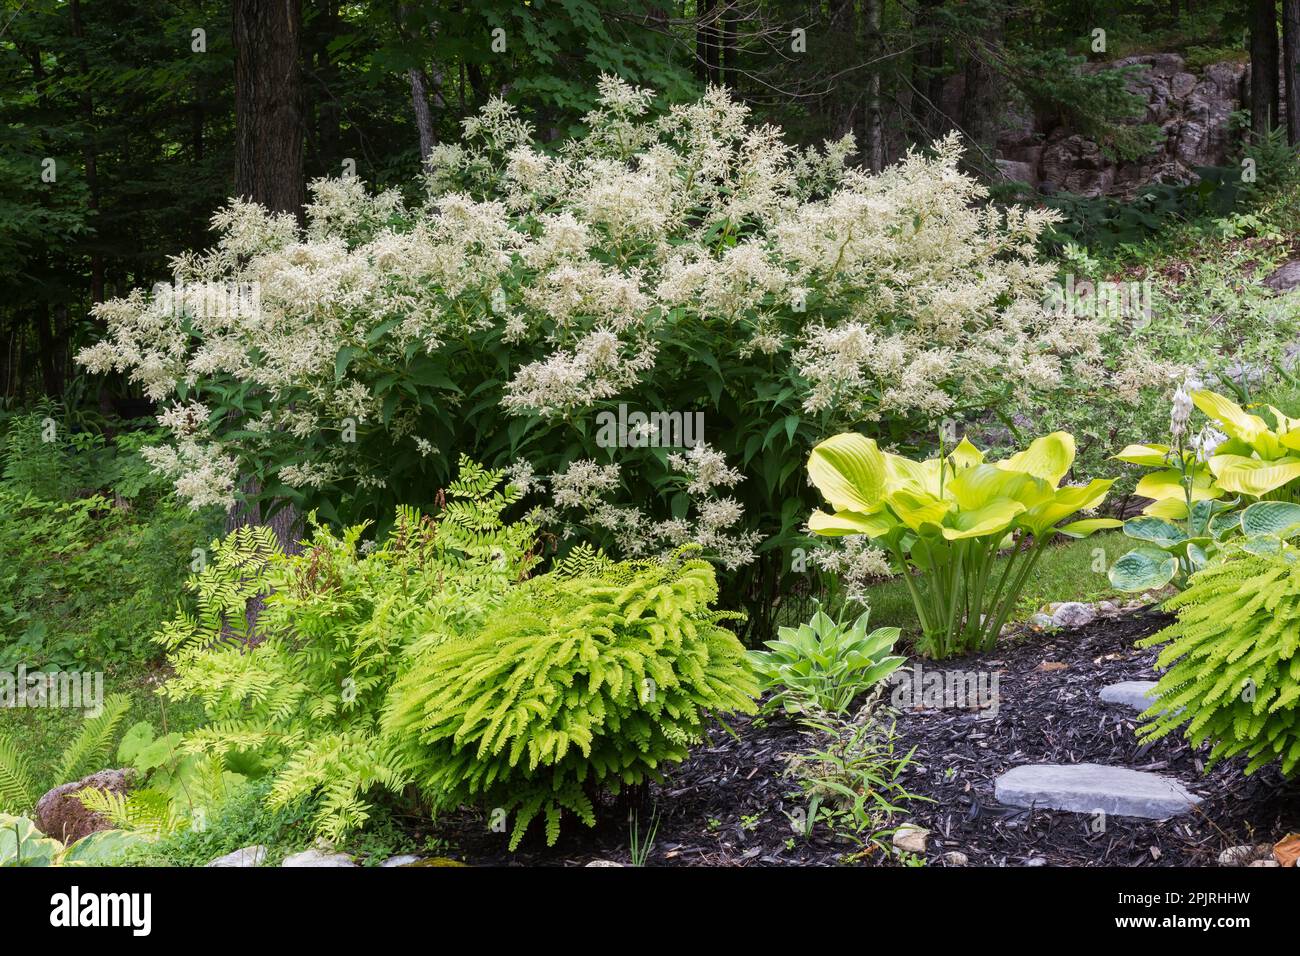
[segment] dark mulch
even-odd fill
[[[1155,649],[1137,650],[1133,642],[1159,628],[1168,618],[1149,610],[1052,634],[1027,633],[990,653],[947,663],[947,668],[999,674],[999,705],[995,714],[951,709],[908,711],[898,716],[897,731],[903,751],[915,747],[915,766],[906,773],[907,788],[934,801],[909,804],[908,819],[933,831],[927,857],[940,866],[944,852],[961,851],[972,865],[1089,865],[1134,866],[1215,865],[1218,853],[1227,846],[1273,841],[1300,828],[1300,786],[1285,783],[1273,768],[1244,778],[1239,761],[1221,763],[1208,775],[1203,772],[1203,756],[1178,737],[1140,745],[1135,738],[1136,713],[1099,700],[1102,686],[1124,680],[1154,679]],[[567,820],[558,846],[549,849],[534,831],[515,853],[506,852],[506,835],[489,830],[485,816],[468,812],[442,821],[436,831],[470,864],[527,865],[583,865],[593,860],[629,862],[628,814],[634,805],[644,828],[655,808],[661,817],[651,865],[835,865],[847,862],[884,862],[880,853],[861,856],[826,832],[795,838],[788,815],[803,805],[785,772],[786,754],[807,748],[809,737],[787,719],[729,721],[732,734],[719,726],[665,782],[601,807],[600,825],[592,830]],[[1193,813],[1161,823],[1110,817],[1098,833],[1090,816],[1002,807],[994,799],[994,778],[1016,765],[1048,762],[1105,764],[1172,775],[1205,799]],[[1063,669],[1042,669],[1044,661],[1068,665]]]
[[[914,805],[912,819],[933,832],[930,857],[955,849],[967,855],[973,865],[1075,865],[1143,866],[1216,865],[1219,852],[1228,846],[1273,841],[1300,827],[1300,787],[1285,781],[1270,767],[1246,778],[1241,772],[1244,761],[1226,761],[1204,774],[1204,754],[1176,735],[1145,744],[1136,740],[1137,714],[1125,707],[1102,702],[1098,695],[1103,686],[1125,680],[1153,680],[1158,648],[1136,649],[1133,643],[1167,623],[1167,616],[1148,610],[1049,635],[1026,635],[1009,647],[955,664],[965,671],[998,670],[1000,699],[995,717],[942,709],[902,714],[897,725],[905,747],[915,746],[919,772],[911,781],[913,791],[935,799],[935,803]],[[994,779],[1004,771],[1022,764],[1088,762],[1155,772],[1176,778],[1204,800],[1193,812],[1161,823],[1110,816],[1098,833],[1090,816],[1070,813],[1001,807],[994,798]],[[1044,670],[1044,662],[1067,664],[1064,670]]]

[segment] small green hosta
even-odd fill
[[[1078,538],[1122,523],[1114,519],[1092,518],[1059,524],[1079,512],[1099,507],[1113,482],[1095,479],[1082,486],[1059,486],[1075,458],[1075,442],[1069,433],[1058,432],[1035,440],[1027,449],[999,462],[985,462],[983,453],[965,439],[948,455],[919,462],[880,450],[874,441],[856,433],[839,434],[817,445],[809,459],[809,477],[834,508],[834,513],[814,512],[809,521],[810,530],[823,535],[867,535],[888,552],[910,592],[923,634],[921,650],[936,658],[992,648],[1044,546],[1057,534]],[[999,552],[1011,553],[999,570],[995,565]]]
[[[1281,539],[1300,531],[1300,504],[1294,503],[1300,483],[1300,419],[1292,419],[1272,406],[1267,406],[1272,424],[1212,391],[1195,391],[1191,402],[1213,422],[1223,440],[1211,449],[1153,444],[1127,446],[1114,459],[1154,469],[1142,477],[1135,489],[1139,495],[1153,499],[1141,515],[1124,522],[1123,533],[1141,543],[1119,558],[1109,572],[1112,584],[1125,591],[1151,590],[1172,584],[1181,589],[1230,540],[1244,537],[1246,551],[1276,551]]]
[[[906,658],[891,653],[901,631],[895,626],[868,631],[869,612],[865,612],[847,626],[835,621],[819,610],[810,622],[796,627],[781,627],[777,640],[766,642],[767,651],[752,651],[750,658],[766,689],[775,689],[768,705],[783,707],[787,712],[843,714],[860,695],[869,691],[901,665]]]
[[[1138,730],[1143,739],[1157,739],[1179,730],[1196,745],[1211,742],[1210,763],[1241,754],[1248,757],[1247,774],[1276,760],[1285,774],[1293,774],[1300,763],[1300,599],[1300,562],[1294,549],[1281,544],[1275,553],[1252,553],[1236,547],[1192,576],[1187,588],[1164,605],[1177,613],[1177,622],[1139,643],[1139,647],[1164,644],[1157,666],[1167,669],[1155,689],[1158,699],[1146,713],[1148,722]]]

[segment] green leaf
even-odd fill
[[[1280,501],[1260,501],[1250,505],[1241,512],[1240,523],[1243,533],[1249,537],[1273,536],[1278,537],[1288,537],[1295,532],[1300,522],[1300,504]]]
[[[1139,591],[1163,587],[1173,579],[1178,569],[1177,559],[1171,554],[1151,548],[1143,548],[1131,551],[1121,556],[1109,570],[1109,579],[1113,586],[1123,591]]]

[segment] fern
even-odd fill
[[[169,698],[201,700],[209,720],[204,727],[186,736],[184,748],[219,760],[249,754],[271,769],[270,805],[276,809],[311,802],[310,829],[334,840],[367,823],[374,791],[401,792],[409,781],[402,757],[380,734],[378,719],[406,648],[415,643],[434,644],[479,627],[534,564],[532,526],[502,521],[501,512],[520,497],[512,488],[499,489],[504,475],[462,459],[459,479],[448,488],[441,510],[433,516],[402,506],[384,543],[368,552],[362,546],[365,525],[336,533],[312,520],[312,534],[301,554],[285,555],[270,536],[244,528],[216,546],[211,564],[190,583],[199,596],[199,615],[179,616],[156,637],[167,649],[176,674],[163,689]],[[237,638],[248,599],[264,597],[256,643]]]
[[[100,768],[112,749],[118,727],[131,706],[129,697],[122,694],[112,694],[105,699],[100,714],[95,717],[84,720],[79,735],[63,753],[57,773],[58,778],[63,781],[75,780],[86,773]]]
[[[1193,576],[1188,588],[1164,605],[1177,613],[1177,622],[1139,643],[1139,647],[1165,644],[1157,665],[1168,669],[1156,687],[1157,701],[1144,713],[1148,720],[1138,731],[1144,739],[1156,740],[1180,729],[1195,744],[1211,742],[1209,765],[1241,753],[1249,757],[1245,772],[1250,773],[1271,762],[1279,762],[1284,773],[1292,775],[1300,763],[1300,579],[1300,563],[1291,549],[1264,556],[1237,550]]]
[[[13,742],[0,735],[0,813],[19,815],[30,811],[37,801],[38,797],[28,758]]]
[[[405,747],[409,771],[436,809],[474,802],[515,811],[509,847],[515,849],[533,820],[543,817],[548,844],[557,841],[563,811],[594,826],[593,793],[659,779],[663,766],[686,758],[690,744],[700,740],[708,711],[753,711],[757,688],[740,642],[718,622],[725,616],[709,608],[718,595],[712,568],[704,561],[680,557],[676,561],[614,563],[589,550],[580,550],[553,572],[520,585],[481,632],[430,648],[412,648],[410,667],[394,687],[383,731]]]

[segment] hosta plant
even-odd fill
[[[1178,614],[1175,623],[1139,643],[1139,647],[1163,644],[1157,666],[1167,669],[1156,686],[1157,699],[1145,714],[1148,722],[1139,729],[1144,739],[1157,739],[1178,730],[1195,744],[1211,742],[1210,763],[1243,753],[1248,759],[1247,774],[1275,760],[1288,775],[1300,764],[1300,602],[1300,562],[1293,548],[1281,547],[1273,553],[1257,554],[1235,547],[1193,575],[1187,588],[1164,605]]]
[[[768,698],[768,707],[780,707],[790,713],[815,713],[844,714],[858,697],[869,691],[902,664],[906,658],[891,653],[901,631],[895,626],[868,630],[869,612],[864,612],[849,624],[837,622],[820,610],[808,622],[797,627],[781,627],[776,640],[765,642],[768,651],[750,651],[750,659],[765,688],[775,692]]]
[[[1218,552],[1224,542],[1244,534],[1251,548],[1269,548],[1296,521],[1294,503],[1300,486],[1300,420],[1290,418],[1273,406],[1267,406],[1268,419],[1249,413],[1229,399],[1212,391],[1183,388],[1175,393],[1171,421],[1171,444],[1128,445],[1114,459],[1154,469],[1139,479],[1135,493],[1153,500],[1139,516],[1124,522],[1124,534],[1142,543],[1118,559],[1109,572],[1112,584],[1123,590],[1138,591],[1159,588],[1171,583],[1180,588]],[[1211,421],[1194,436],[1188,429],[1192,404]]]
[[[99,866],[111,865],[142,841],[139,836],[118,830],[104,830],[93,833],[67,845],[42,833],[29,818],[0,813],[0,867]]]
[[[875,441],[855,433],[838,434],[815,447],[808,463],[809,477],[834,509],[833,513],[814,512],[808,528],[822,535],[866,535],[886,550],[909,590],[922,632],[920,650],[936,658],[991,648],[1044,548],[1058,534],[1079,538],[1121,523],[1111,518],[1086,518],[1060,524],[1078,512],[1100,506],[1113,482],[1095,479],[1082,486],[1060,486],[1076,455],[1074,440],[1068,433],[1057,432],[1035,440],[1028,448],[1001,461],[985,462],[983,453],[964,438],[951,453],[920,462],[880,450]],[[1010,555],[999,567],[997,559],[1003,550]]]

